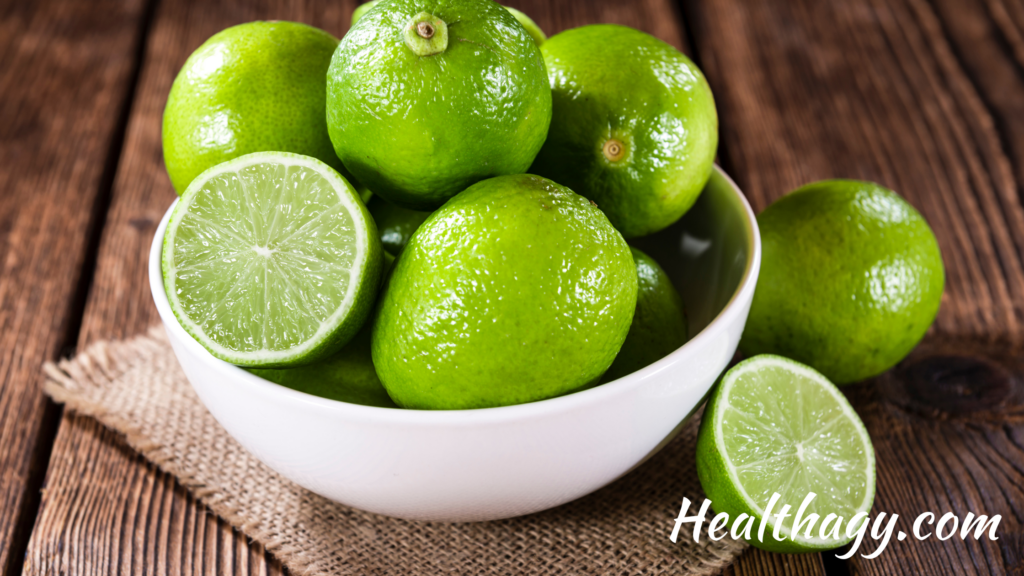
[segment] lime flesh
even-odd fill
[[[565,394],[596,383],[611,364],[626,337],[636,304],[637,274],[627,245],[600,210],[568,189],[538,176],[516,175],[484,180],[456,196],[424,222],[397,258],[380,301],[373,331],[373,360],[382,381],[395,402],[406,408],[435,409],[483,408],[530,402]]]
[[[170,307],[184,328],[214,356],[238,365],[260,367],[304,365],[335,353],[360,329],[369,313],[378,288],[383,255],[373,222],[351,185],[326,164],[306,156],[276,152],[245,155],[212,168],[194,179],[174,210],[166,230],[162,258],[165,287]]]
[[[729,513],[730,525],[741,513],[756,518],[749,543],[765,550],[790,553],[819,551],[839,547],[853,539],[845,534],[847,524],[857,513],[870,511],[875,494],[875,462],[870,437],[855,411],[835,385],[809,367],[779,356],[761,355],[743,361],[725,374],[706,407],[698,437],[697,468],[699,479],[715,511]],[[797,535],[792,532],[794,517],[809,492],[816,495],[802,516],[817,514],[819,518],[809,531],[805,523]],[[774,493],[781,495],[768,518],[763,540],[757,540],[757,528]],[[822,534],[822,522],[831,513],[843,518],[839,538],[834,538],[829,525]],[[781,541],[773,538],[776,515],[786,504],[792,508],[780,528]]]

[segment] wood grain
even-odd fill
[[[214,519],[168,477],[144,463],[117,438],[88,419],[67,415],[62,421],[54,448],[41,512],[29,548],[26,574],[59,572],[81,574],[121,572],[163,574],[190,573],[260,573],[280,571],[280,567],[225,524]],[[141,332],[157,319],[148,292],[145,270],[149,243],[155,227],[174,195],[164,172],[160,153],[160,118],[167,91],[176,72],[187,55],[208,36],[227,25],[251,19],[274,17],[304,21],[341,35],[353,5],[342,3],[279,7],[271,3],[245,8],[228,2],[212,3],[162,3],[152,26],[137,98],[133,104],[124,153],[118,167],[111,205],[79,339],[79,347],[103,338],[120,338]],[[612,2],[511,3],[527,11],[549,33],[585,23],[616,22],[646,30],[685,50],[686,45],[676,6],[662,0],[647,0],[636,7]],[[738,574],[760,573],[760,567],[778,563],[760,551],[751,551],[737,563]],[[801,574],[821,574],[820,561],[815,556],[790,558],[784,565],[801,566]]]
[[[25,565],[26,574],[142,574],[271,574],[280,572],[280,566],[230,526],[210,514],[167,475],[157,471],[128,449],[121,439],[89,419],[67,414],[60,422],[40,512],[31,538]],[[257,19],[281,19],[307,22],[339,36],[345,31],[354,2],[257,3],[255,2],[160,2],[147,41],[137,96],[132,104],[123,153],[118,162],[111,203],[101,241],[93,286],[89,293],[78,341],[80,348],[99,339],[133,336],[158,320],[149,295],[146,273],[149,246],[156,226],[175,196],[163,167],[160,136],[162,112],[171,83],[187,56],[210,36],[228,26]]]
[[[32,3],[0,2],[0,184],[0,472],[0,572],[17,569],[35,511],[41,466],[45,464],[57,410],[45,400],[39,387],[42,361],[57,358],[78,323],[87,252],[110,185],[106,157],[119,140],[119,121],[130,92],[143,10],[142,1],[102,2],[92,8],[73,1],[49,0]]]
[[[923,0],[765,3],[727,0],[687,3],[686,10],[703,66],[715,92],[722,118],[723,153],[727,166],[758,210],[797,185],[824,178],[845,177],[875,180],[900,192],[924,214],[938,235],[947,270],[947,288],[938,320],[923,344],[894,371],[871,382],[847,389],[875,442],[878,467],[878,489],[873,513],[900,514],[899,528],[909,533],[914,519],[921,512],[1003,514],[999,541],[895,541],[874,561],[856,555],[847,566],[854,574],[1005,573],[1020,569],[1024,510],[1024,431],[1021,351],[1024,298],[1024,224],[1020,183],[1024,135],[1021,131],[1021,8],[995,0],[937,0],[934,6]]]

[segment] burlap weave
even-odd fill
[[[552,510],[510,520],[481,523],[428,523],[397,520],[335,504],[288,481],[259,462],[232,439],[201,404],[180,369],[160,326],[145,335],[125,342],[96,344],[74,359],[46,365],[46,393],[69,408],[91,416],[126,436],[129,444],[195,494],[205,505],[276,555],[294,574],[386,574],[390,575],[487,574],[559,575],[716,574],[742,551],[745,545],[727,538],[714,543],[704,533],[697,545],[685,526],[676,544],[668,540],[683,497],[699,503],[703,500],[694,467],[696,420],[660,453],[632,473],[596,493]]]

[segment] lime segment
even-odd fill
[[[250,154],[211,168],[193,181],[172,214],[165,236],[162,260],[165,286],[171,308],[184,328],[216,357],[243,366],[289,366],[305,364],[337,351],[355,334],[368,316],[380,277],[381,247],[371,218],[350,184],[329,166],[315,159],[295,154],[271,152]]]
[[[752,545],[777,552],[804,552],[836,548],[853,539],[845,534],[848,521],[871,508],[875,490],[874,454],[868,433],[851,405],[833,383],[811,368],[780,356],[762,355],[748,359],[727,372],[706,408],[698,440],[698,475],[715,511],[728,513],[731,520],[744,513],[757,519],[759,524],[774,493],[781,495],[768,517],[763,541],[751,540]],[[797,534],[793,532],[794,517],[810,492],[816,495],[803,512],[804,519],[816,513],[819,520],[809,527],[805,521]],[[774,540],[775,515],[787,504],[791,510],[778,529],[784,540]],[[838,538],[830,525],[822,531],[822,522],[830,513],[842,518]]]

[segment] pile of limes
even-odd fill
[[[713,93],[698,67],[673,47],[638,30],[612,25],[582,26],[548,38],[526,14],[485,0],[378,0],[355,10],[352,27],[341,41],[316,28],[292,22],[255,22],[229,28],[210,38],[186,61],[169,94],[163,125],[164,157],[171,181],[181,196],[166,229],[162,263],[167,300],[183,327],[213,355],[280,384],[329,398],[375,406],[427,409],[485,408],[542,400],[598,385],[640,370],[683,345],[688,337],[683,301],[658,263],[626,242],[669,227],[691,208],[710,177],[719,136]],[[865,182],[837,181],[808,185],[762,213],[763,267],[742,348],[747,354],[773,353],[806,362],[823,373],[775,356],[757,356],[728,374],[712,399],[701,435],[702,482],[723,509],[757,515],[765,491],[788,477],[797,487],[841,483],[834,470],[852,470],[857,488],[833,495],[823,509],[862,510],[872,500],[874,480],[870,442],[856,415],[828,379],[852,383],[887,370],[908,353],[935,318],[944,280],[936,239],[918,213],[893,192]],[[810,548],[841,544],[841,538],[797,543]],[[792,421],[772,428],[761,419]]]

